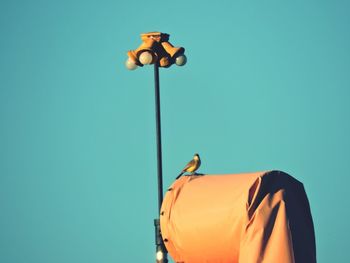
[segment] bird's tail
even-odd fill
[[[181,177],[184,173],[184,171],[180,173],[176,178],[177,179]]]

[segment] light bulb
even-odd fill
[[[143,64],[145,65],[147,64],[151,64],[153,60],[153,57],[151,53],[147,51],[145,51],[141,53],[139,57],[139,61]]]
[[[185,55],[183,55],[185,54],[181,55],[177,57],[176,57],[175,61],[176,65],[181,66],[185,65],[187,61],[187,59]]]
[[[157,261],[161,261],[163,258],[163,252],[159,250],[159,251],[156,252],[156,257]]]
[[[134,61],[129,58],[128,58],[125,63],[126,68],[130,70],[134,70],[138,67]]]

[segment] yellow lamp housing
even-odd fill
[[[129,50],[127,54],[129,58],[130,59],[137,65],[142,67],[144,65],[142,62],[142,58],[140,62],[140,55],[141,57],[142,53],[147,52],[150,54],[151,58],[150,60],[147,58],[146,57],[147,63],[144,64],[153,64],[156,60],[156,53],[153,51],[157,48],[155,47],[158,43],[153,39],[147,39],[135,50]]]
[[[170,43],[166,41],[165,41],[161,43],[161,44],[167,53],[169,54],[173,61],[176,57],[177,57],[184,54],[185,50],[183,47],[175,47]]]
[[[155,62],[156,58],[156,52],[155,52],[157,48],[158,42],[153,39],[149,38],[149,39],[144,40],[142,44],[135,50],[136,54],[137,57],[141,64],[143,63],[140,61],[140,57],[144,52],[148,52],[152,57],[150,62],[145,64],[152,64]]]

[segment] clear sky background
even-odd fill
[[[350,205],[348,199],[350,160],[350,90],[350,5],[348,1],[329,0],[325,1],[171,1],[20,1],[0,0],[0,263],[71,263],[154,262],[154,234],[153,219],[157,217],[156,159],[153,67],[144,67],[131,72],[124,67],[127,50],[134,49],[141,43],[139,33],[157,31],[169,33],[172,44],[185,47],[188,60],[187,66],[160,69],[163,145],[164,185],[168,186],[196,151],[202,156],[201,173],[236,173],[276,169],[285,171],[304,183],[310,202],[316,231],[318,262],[348,262]]]

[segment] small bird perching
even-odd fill
[[[180,178],[183,174],[187,172],[192,173],[192,175],[195,175],[196,170],[200,167],[201,163],[201,161],[200,157],[198,153],[196,153],[191,161],[190,160],[186,166],[185,166],[181,172],[176,178],[176,179]]]
[[[169,34],[158,32],[141,33],[142,44],[137,49],[128,51],[128,58],[125,63],[126,67],[130,70],[133,70],[144,65],[154,64],[155,94],[156,131],[157,157],[158,191],[158,210],[160,211],[163,199],[162,165],[161,128],[160,102],[159,81],[159,67],[169,67],[174,64],[181,66],[186,65],[187,59],[184,54],[185,50],[183,47],[174,47],[169,41]],[[156,251],[156,263],[168,263],[167,253],[160,231],[160,227],[159,218],[154,220],[155,229]]]

